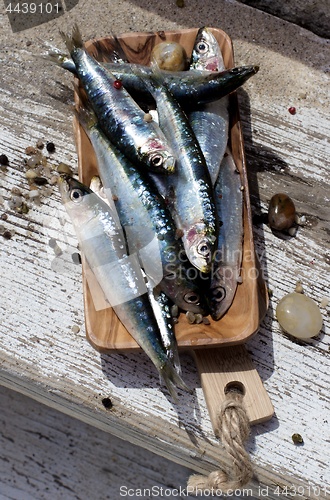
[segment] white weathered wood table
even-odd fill
[[[281,332],[274,313],[278,300],[287,293],[293,291],[298,280],[302,281],[306,294],[318,302],[329,295],[329,140],[329,42],[301,28],[233,1],[205,2],[198,13],[196,2],[187,1],[183,9],[155,1],[121,1],[107,4],[87,0],[54,21],[13,34],[5,13],[0,18],[1,95],[0,153],[9,156],[9,167],[0,174],[0,215],[7,214],[7,220],[1,220],[2,231],[13,231],[11,240],[0,235],[1,283],[0,308],[0,383],[47,405],[198,472],[208,473],[227,462],[221,445],[214,436],[194,363],[189,354],[182,355],[183,376],[194,389],[193,395],[179,393],[179,405],[172,405],[160,388],[157,374],[143,353],[100,355],[85,341],[80,265],[63,266],[63,260],[56,259],[49,242],[53,237],[69,260],[77,245],[72,227],[66,217],[56,188],[51,186],[39,205],[29,202],[29,213],[21,215],[8,207],[12,188],[17,187],[25,194],[29,191],[23,163],[26,149],[40,139],[54,142],[57,151],[49,155],[49,163],[54,169],[61,160],[76,168],[71,109],[73,94],[70,75],[34,57],[42,52],[41,39],[49,40],[63,48],[58,29],[70,30],[74,21],[78,22],[86,39],[115,32],[158,30],[210,25],[224,29],[233,39],[237,65],[259,64],[261,69],[238,93],[247,157],[252,206],[255,214],[265,211],[270,197],[277,192],[286,192],[294,199],[298,213],[307,219],[294,238],[279,239],[264,225],[255,225],[255,243],[268,288],[272,291],[270,307],[258,334],[246,344],[275,408],[275,415],[271,421],[255,426],[247,446],[255,467],[256,477],[250,486],[256,499],[266,492],[268,498],[328,498],[330,493],[329,371],[329,306],[322,308],[324,326],[319,336],[308,343],[295,342]],[[291,437],[293,433],[301,433],[304,446],[294,446]],[[107,410],[102,403],[103,398],[111,398],[113,407]],[[293,116],[288,113],[289,106],[295,106],[298,112]]]

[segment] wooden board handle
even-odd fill
[[[235,345],[237,346],[224,347],[212,349],[203,349],[194,351],[194,355],[210,417],[215,434],[219,435],[216,415],[222,402],[225,400],[227,391],[233,389],[238,390],[244,394],[243,401],[251,424],[255,424],[269,420],[274,415],[274,409],[269,397],[244,345]]]

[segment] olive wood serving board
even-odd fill
[[[242,134],[236,92],[230,94],[230,121],[229,142],[234,160],[239,171],[244,192],[244,206],[243,210],[244,234],[241,275],[243,280],[238,286],[232,305],[224,316],[218,321],[213,321],[209,316],[210,324],[189,324],[184,313],[180,314],[178,323],[174,326],[179,349],[193,349],[211,419],[215,432],[217,428],[215,413],[217,406],[225,396],[225,388],[229,383],[243,385],[248,414],[252,424],[271,418],[274,409],[244,346],[228,349],[223,348],[244,343],[257,332],[261,320],[265,314],[268,307],[268,298],[264,282],[258,268],[254,247],[246,167]],[[105,301],[103,293],[83,258],[83,283],[86,330],[87,338],[94,348],[101,352],[110,352],[116,350],[135,350],[140,348]],[[175,31],[124,34],[117,37],[129,61],[146,65],[150,64],[150,54],[155,45],[166,40],[179,42],[190,56],[198,28]],[[96,157],[90,142],[79,123],[74,118],[74,125],[78,154],[79,177],[82,182],[89,185],[91,178],[98,174]],[[112,36],[89,41],[85,45],[88,52],[101,62],[108,61],[107,55],[114,49]],[[232,43],[228,35],[220,29],[211,28],[221,47],[226,68],[234,67],[234,59]],[[78,108],[81,104],[81,90],[77,79],[75,93],[75,103]]]

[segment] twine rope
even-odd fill
[[[240,488],[247,484],[251,479],[253,475],[253,469],[250,457],[243,444],[247,439],[250,433],[250,425],[246,410],[243,403],[243,396],[241,393],[230,391],[221,405],[218,412],[217,417],[219,433],[219,437],[227,453],[231,459],[233,465],[231,469],[227,472],[220,470],[213,471],[208,476],[200,475],[191,475],[188,481],[188,488],[196,494],[208,490],[220,490],[224,493],[229,490],[235,490]]]

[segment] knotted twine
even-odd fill
[[[229,490],[235,490],[240,488],[247,484],[251,479],[253,475],[253,469],[249,454],[245,451],[244,443],[247,439],[250,433],[250,425],[246,410],[243,403],[243,395],[237,392],[229,391],[226,396],[220,407],[217,415],[217,419],[219,432],[219,437],[227,453],[232,460],[232,465],[231,470],[227,472],[220,470],[212,471],[208,476],[200,475],[191,475],[188,481],[188,486],[190,493],[193,489],[196,494],[204,490],[220,490],[224,493]]]

